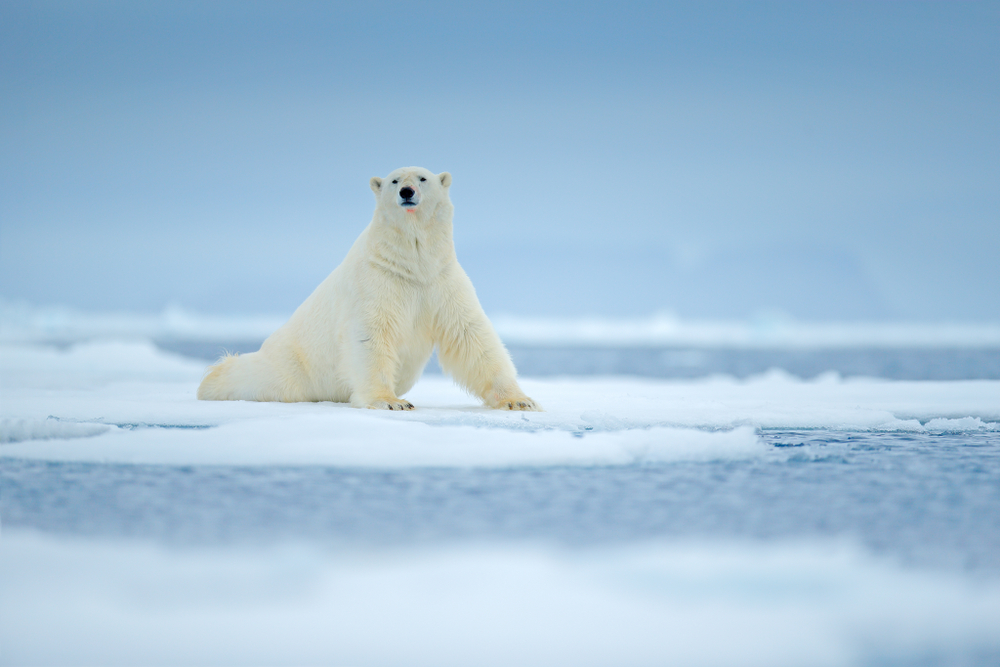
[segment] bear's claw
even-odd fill
[[[411,402],[398,399],[391,400],[381,400],[372,402],[366,406],[369,409],[407,410],[412,410],[416,408]]]
[[[541,408],[532,399],[525,397],[526,398],[508,400],[501,404],[501,410],[504,407],[509,410],[514,411],[541,411]]]

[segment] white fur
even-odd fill
[[[384,179],[370,179],[377,203],[372,222],[360,235],[343,261],[256,353],[227,356],[209,369],[197,392],[199,400],[314,401],[350,402],[355,408],[412,409],[412,404],[400,398],[414,385],[436,346],[442,368],[463,387],[490,407],[517,410],[540,410],[539,406],[520,390],[511,358],[480,306],[473,285],[457,261],[452,236],[453,206],[448,195],[452,176],[446,172],[436,175],[425,169],[412,167],[394,171]],[[413,188],[415,205],[407,206],[399,192],[405,187]]]

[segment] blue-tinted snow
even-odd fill
[[[337,404],[209,403],[193,399],[206,360],[184,358],[135,335],[124,340],[105,336],[10,341],[0,347],[0,497],[4,531],[0,546],[0,638],[10,664],[253,663],[635,665],[657,663],[795,665],[941,664],[991,665],[1000,653],[1000,560],[1000,381],[897,381],[826,373],[803,379],[778,369],[741,378],[723,375],[671,379],[589,375],[523,379],[548,412],[521,415],[481,409],[442,375],[426,375],[408,396],[419,408],[407,414],[361,411]]]

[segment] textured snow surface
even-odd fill
[[[427,375],[407,396],[419,409],[409,412],[366,411],[335,403],[289,404],[197,401],[194,395],[205,365],[157,350],[150,342],[87,342],[63,349],[26,345],[0,347],[0,420],[2,455],[38,459],[145,463],[266,465],[271,464],[312,464],[389,467],[428,466],[613,465],[658,461],[741,459],[765,454],[766,449],[754,433],[759,428],[974,432],[997,430],[1000,419],[1000,381],[894,382],[825,376],[804,382],[777,370],[745,381],[725,377],[680,381],[652,381],[628,378],[525,379],[522,386],[547,409],[545,413],[515,413],[483,409],[445,377]]]
[[[88,437],[100,434],[110,430],[111,426],[100,424],[66,422],[51,418],[44,420],[22,419],[0,419],[0,443],[11,443],[30,440],[61,439],[67,439]]]
[[[200,549],[176,551],[145,544],[57,539],[16,531],[0,543],[0,632],[5,664],[132,664],[545,665],[749,665],[802,667],[877,664],[930,664],[942,650],[958,665],[966,652],[980,660],[1000,654],[1000,590],[995,582],[971,582],[952,574],[903,569],[842,543],[678,543],[573,551],[526,545],[471,545],[425,550],[326,552],[313,546],[289,545],[254,550]]]
[[[951,569],[906,567],[832,536],[806,534],[802,541],[674,540],[569,548],[521,540],[338,547],[321,540],[184,546],[135,539],[85,538],[94,527],[85,521],[69,534],[34,532],[59,510],[58,499],[24,496],[20,525],[5,528],[0,543],[0,638],[3,664],[69,664],[662,665],[751,665],[996,664],[1000,658],[1000,581]],[[758,429],[825,429],[868,432],[981,434],[1000,430],[1000,381],[915,382],[846,379],[830,373],[806,382],[776,370],[743,381],[728,377],[665,381],[618,377],[524,379],[524,387],[548,411],[522,414],[483,409],[441,375],[424,377],[407,397],[419,407],[413,412],[366,411],[334,403],[294,404],[196,401],[195,394],[205,364],[164,352],[146,340],[80,342],[63,348],[9,343],[0,346],[0,458],[175,465],[143,474],[182,477],[195,465],[320,465],[379,469],[520,467],[534,477],[532,466],[623,466],[653,462],[696,461],[724,467],[746,459],[795,465],[797,448],[767,446]],[[132,507],[125,495],[115,521],[150,520],[149,508]],[[195,523],[205,509],[179,495],[175,504]],[[69,464],[59,484],[81,484]],[[575,470],[600,476],[612,469]]]

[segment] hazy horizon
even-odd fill
[[[205,313],[290,313],[337,264],[373,214],[368,179],[409,164],[452,173],[457,253],[489,314],[631,317],[666,311],[685,318],[739,319],[775,312],[806,320],[1000,321],[1000,82],[1000,4],[972,3],[515,4],[480,6],[379,3],[377,11],[316,3],[21,3],[0,6],[0,298],[92,310],[158,311],[170,304]]]

